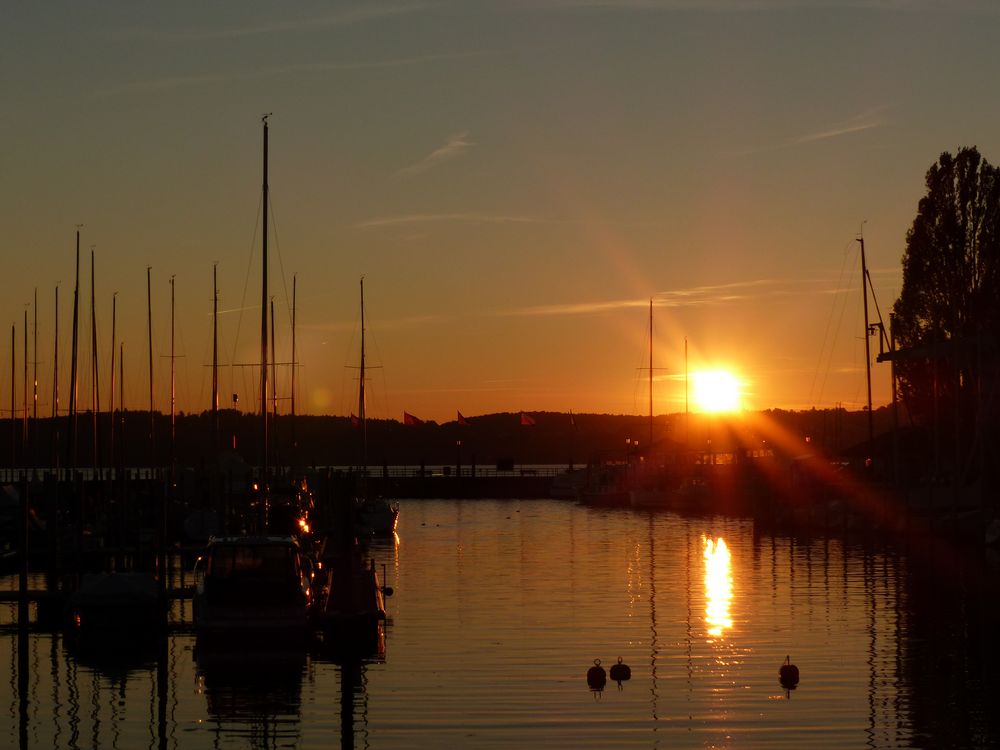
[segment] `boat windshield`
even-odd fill
[[[214,577],[237,578],[251,577],[256,578],[271,578],[298,577],[300,571],[298,556],[294,547],[285,545],[221,545],[214,550],[209,562],[207,575]]]

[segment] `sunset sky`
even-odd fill
[[[914,0],[567,0],[441,2],[16,3],[5,6],[0,30],[2,274],[0,324],[16,324],[17,407],[21,405],[23,314],[38,293],[39,414],[51,414],[55,288],[59,285],[61,406],[67,405],[75,226],[82,223],[81,407],[90,407],[89,253],[95,247],[102,404],[108,403],[112,294],[117,291],[117,339],[126,351],[125,395],[128,408],[147,408],[146,267],[152,267],[156,408],[169,411],[170,285],[175,276],[178,410],[197,411],[210,407],[212,268],[218,262],[223,406],[236,391],[242,408],[253,408],[256,372],[244,366],[259,361],[261,114],[270,118],[271,261],[279,362],[289,362],[291,275],[298,274],[298,412],[346,414],[356,409],[360,276],[365,275],[372,416],[401,419],[403,411],[439,421],[502,410],[645,413],[648,304],[654,298],[655,412],[684,411],[684,337],[688,337],[690,369],[732,369],[741,380],[746,408],[862,407],[865,396],[858,233],[862,230],[879,304],[886,317],[900,288],[905,235],[924,189],[923,175],[941,152],[975,144],[990,162],[1000,161],[1000,5]],[[0,345],[0,403],[9,410],[10,343]],[[887,365],[873,369],[875,405],[890,398]],[[288,367],[279,371],[279,397],[288,398]]]

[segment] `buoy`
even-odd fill
[[[600,666],[600,659],[594,659],[594,665],[588,669],[587,676],[587,681],[588,685],[592,690],[599,691],[603,690],[606,683],[606,673],[603,667]]]
[[[618,682],[620,687],[621,682],[629,680],[631,676],[631,671],[629,666],[622,663],[622,657],[619,656],[617,664],[611,666],[610,671],[610,678]]]
[[[781,685],[787,689],[792,689],[799,683],[799,670],[797,666],[790,663],[790,657],[786,655],[786,661],[779,669],[779,678]]]

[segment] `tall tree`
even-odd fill
[[[916,354],[898,362],[900,390],[912,413],[921,421],[969,434],[980,374],[987,365],[993,371],[994,348],[990,344],[1000,319],[1000,170],[987,162],[974,147],[960,149],[955,156],[945,151],[926,174],[926,195],[919,201],[917,215],[907,235],[903,266],[903,291],[894,306],[894,332],[898,348]]]

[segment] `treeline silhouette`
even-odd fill
[[[522,425],[519,413],[496,413],[467,418],[467,425],[454,422],[407,425],[395,420],[368,420],[368,463],[372,465],[465,465],[528,464],[581,465],[592,459],[612,459],[630,452],[649,452],[650,418],[636,415],[580,414],[532,412],[533,425]],[[153,466],[207,467],[220,453],[236,451],[249,465],[261,465],[263,439],[259,415],[221,409],[216,430],[211,412],[177,415],[173,440],[169,416],[154,411],[152,426],[148,410],[115,414],[114,441],[111,445],[110,414],[101,413],[95,423],[93,413],[83,412],[77,417],[75,457],[70,446],[70,425],[67,417],[34,419],[25,426],[21,420],[0,420],[0,466],[17,468]],[[361,433],[348,416],[279,416],[269,421],[270,465],[275,466],[353,466],[362,462]],[[798,411],[768,410],[761,413],[788,435],[832,456],[853,451],[867,439],[867,412],[839,408]],[[716,450],[726,450],[727,437],[742,429],[739,416],[670,414],[653,418],[653,452],[671,452],[686,446],[698,450],[710,442]],[[876,433],[886,434],[891,428],[891,412],[886,407],[875,410]]]

